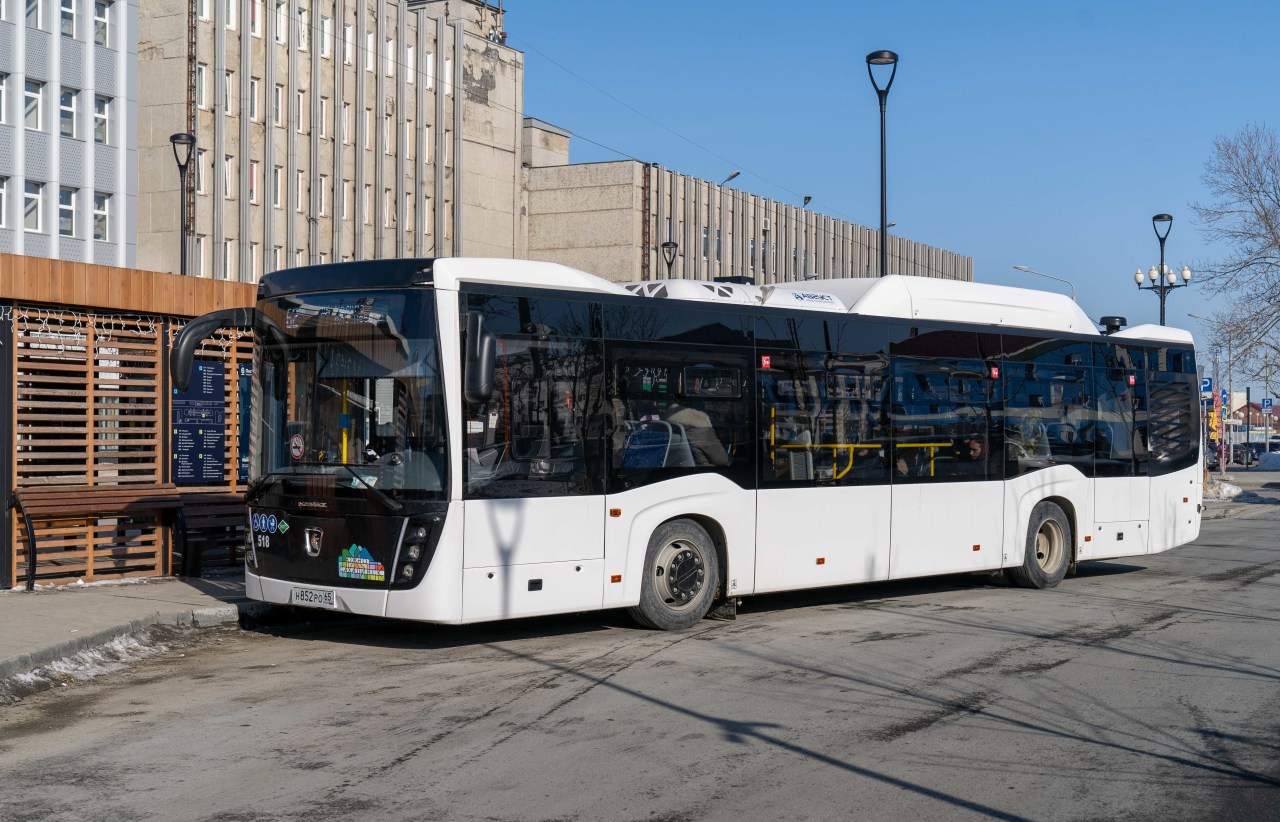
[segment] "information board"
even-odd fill
[[[251,397],[252,365],[240,363],[238,377],[239,407],[238,466],[238,476],[240,482],[247,482],[249,474],[249,453],[251,418]]]
[[[225,456],[225,381],[222,362],[196,359],[193,364],[191,378],[186,391],[173,390],[171,424],[172,481],[176,484],[208,484],[221,483],[224,478]]]

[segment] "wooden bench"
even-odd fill
[[[10,506],[19,512],[26,530],[27,552],[26,590],[34,590],[37,564],[37,536],[33,521],[75,518],[152,517],[160,524],[165,524],[171,513],[181,508],[182,501],[176,486],[167,483],[130,485],[58,485],[21,487],[12,492]]]
[[[180,573],[185,576],[199,576],[206,561],[212,559],[215,564],[235,565],[242,559],[248,511],[243,492],[233,493],[224,489],[181,489],[180,494],[182,505],[178,512],[178,530],[181,555]]]

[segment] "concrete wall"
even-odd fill
[[[679,243],[670,276],[706,280],[718,277],[748,277],[761,284],[809,279],[876,276],[879,265],[878,231],[655,166],[629,161],[526,168],[529,204],[529,257],[567,264],[616,281],[665,278],[668,270],[659,245],[667,240]],[[890,235],[888,273],[972,280],[972,258]]]

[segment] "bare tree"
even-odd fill
[[[1280,144],[1275,133],[1265,125],[1246,125],[1236,136],[1221,136],[1215,139],[1213,155],[1206,164],[1202,180],[1213,197],[1212,203],[1192,203],[1206,239],[1224,244],[1226,251],[1224,258],[1204,264],[1199,274],[1216,293],[1249,294],[1253,316],[1252,337],[1265,338],[1280,325]]]

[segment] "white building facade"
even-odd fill
[[[0,0],[0,252],[130,267],[136,265],[137,151],[137,0]]]

